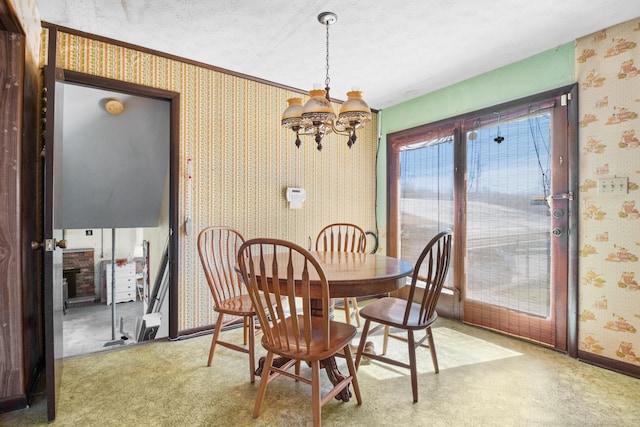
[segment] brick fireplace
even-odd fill
[[[93,249],[70,249],[63,252],[63,277],[67,283],[67,296],[70,303],[78,302],[82,301],[91,302],[95,299],[94,258],[94,253]]]

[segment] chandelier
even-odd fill
[[[302,98],[288,98],[288,106],[282,116],[282,126],[291,129],[296,135],[295,145],[299,148],[301,144],[300,136],[314,136],[318,151],[322,149],[322,138],[331,132],[348,137],[347,145],[350,149],[357,139],[356,129],[362,126],[371,119],[371,110],[363,99],[359,90],[353,90],[347,93],[348,100],[343,103],[337,118],[331,105],[329,92],[330,88],[329,67],[329,26],[337,22],[337,14],[330,12],[324,12],[318,15],[318,21],[326,27],[326,69],[325,88],[315,87],[309,93],[310,97],[303,107]]]

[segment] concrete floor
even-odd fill
[[[640,426],[640,380],[590,365],[544,347],[441,318],[435,325],[434,334],[440,369],[440,374],[434,374],[428,348],[418,350],[419,403],[412,402],[409,372],[373,361],[364,362],[357,373],[364,403],[329,401],[322,409],[324,426],[601,426]],[[249,384],[248,357],[220,346],[211,367],[206,366],[211,335],[176,341],[156,340],[103,352],[63,359],[63,370],[55,426],[302,426],[311,424],[310,386],[282,377],[269,384],[262,411],[257,420],[252,415],[258,383]],[[0,426],[47,425],[44,394],[35,397],[31,408],[0,415]],[[396,340],[390,340],[390,354],[401,357],[406,354],[405,344]],[[226,339],[241,341],[241,329],[222,332]],[[380,335],[374,339],[376,349],[380,349]],[[344,361],[338,358],[339,367],[345,370]],[[258,345],[258,357],[265,351]]]
[[[63,356],[67,357],[102,351],[113,346],[114,340],[112,325],[112,309],[111,305],[96,303],[87,305],[69,306],[63,318]],[[120,341],[122,335],[120,331],[120,318],[123,318],[124,331],[134,336],[136,318],[144,315],[143,301],[120,302],[115,306],[116,322],[115,338],[120,344],[115,344],[115,347],[125,345],[133,344],[132,340]]]

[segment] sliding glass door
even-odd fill
[[[568,118],[566,95],[554,95],[510,104],[390,135],[388,141],[389,177],[388,253],[413,262],[428,239],[441,230],[449,227],[454,230],[454,255],[447,285],[455,307],[446,311],[469,323],[497,330],[566,350],[568,337],[569,285],[569,232],[573,198],[569,182],[572,168],[569,159],[571,134]]]
[[[555,341],[552,315],[550,207],[549,203],[551,171],[551,108],[502,124],[497,123],[463,133],[466,144],[466,253],[465,262],[466,280],[462,297],[464,304],[464,320],[516,335],[547,343]]]

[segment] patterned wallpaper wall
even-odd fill
[[[576,77],[579,83],[580,126],[579,131],[580,151],[579,292],[579,349],[619,361],[640,365],[640,261],[640,138],[640,18],[580,38],[576,44]],[[598,189],[599,178],[628,177],[628,192],[622,195],[604,194]]]
[[[182,228],[178,231],[179,249],[179,330],[213,324],[212,302],[197,254],[196,241],[198,231],[209,225],[224,225],[237,228],[246,238],[261,237],[276,237],[293,241],[306,247],[323,226],[331,222],[354,222],[371,231],[375,231],[375,166],[377,143],[377,115],[359,134],[359,139],[352,149],[347,148],[345,138],[333,135],[324,142],[322,151],[318,153],[312,140],[304,140],[300,150],[293,143],[293,133],[280,127],[280,118],[290,96],[301,96],[286,90],[223,73],[204,67],[69,34],[58,33],[63,68],[84,73],[180,92],[180,164],[183,170],[180,174],[180,225],[188,213],[192,218],[194,232],[188,237]],[[284,193],[289,186],[306,188],[307,198],[300,210],[289,209]],[[187,161],[193,159],[194,171],[192,188],[188,188]]]

